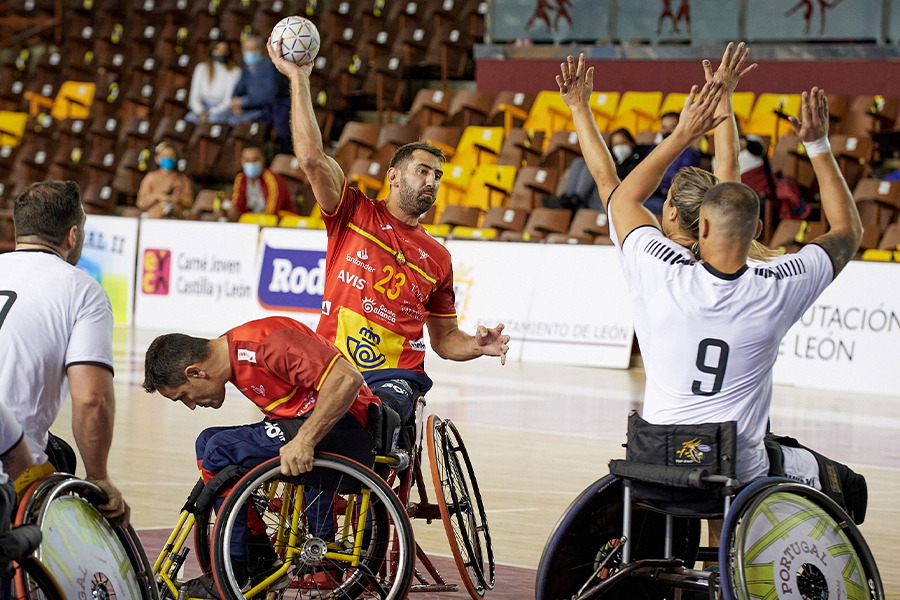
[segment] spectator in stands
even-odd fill
[[[234,209],[238,215],[250,212],[256,214],[280,214],[287,213],[296,214],[296,207],[286,183],[282,177],[265,166],[263,154],[260,148],[254,147],[245,147],[242,152],[242,172],[238,174],[235,180],[232,200]]]
[[[613,132],[610,137],[610,148],[616,163],[617,174],[620,180],[625,178],[637,165],[647,153],[649,149],[647,146],[638,146],[634,138],[627,129],[622,128]]]
[[[144,212],[148,218],[181,218],[186,210],[191,208],[193,201],[193,195],[190,181],[187,176],[177,170],[178,158],[177,148],[162,142],[157,146],[155,159],[159,168],[147,174],[141,182],[136,201],[136,206]]]
[[[669,167],[665,173],[659,187],[649,199],[644,203],[645,207],[655,215],[661,215],[673,178],[680,170],[686,167],[700,167],[700,153],[693,147],[688,147]],[[679,121],[680,114],[673,112],[663,114],[660,120],[660,131],[657,136],[657,145],[674,131]]]
[[[289,97],[288,81],[263,54],[264,46],[259,38],[249,35],[242,44],[242,53],[244,65],[232,96],[230,112],[228,120],[231,125],[242,122],[271,122],[270,109],[272,104],[276,99]]]
[[[227,42],[221,41],[212,46],[207,60],[197,65],[193,73],[188,103],[190,110],[185,119],[193,123],[204,122],[223,122],[227,120],[231,106],[232,94],[241,75],[241,70],[235,61]]]

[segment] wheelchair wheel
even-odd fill
[[[431,466],[433,481],[443,522],[458,569],[471,598],[482,598],[486,591],[493,588],[495,581],[495,564],[485,510],[469,456],[459,433],[452,421],[444,421],[432,414],[428,420],[428,446],[431,456]]]
[[[674,590],[666,588],[647,578],[624,577],[600,595],[586,593],[595,585],[617,573],[621,565],[620,540],[622,536],[623,502],[622,480],[608,474],[584,490],[565,511],[551,533],[538,565],[536,580],[536,600],[562,600],[601,597],[626,600],[637,599],[661,599],[674,597]],[[632,559],[663,557],[665,516],[635,507],[632,514]],[[674,522],[673,555],[682,559],[687,567],[692,567],[697,555],[700,535],[700,520],[676,518]]]
[[[220,479],[215,478],[206,485],[214,485],[215,489],[209,490],[208,494],[202,494],[209,497],[197,504],[195,513],[194,538],[194,548],[196,559],[203,573],[212,574],[212,536],[216,519],[215,500],[219,495],[239,481],[245,471],[237,472],[232,476]]]
[[[158,600],[157,588],[151,577],[152,569],[135,532],[130,526],[126,529],[112,525],[94,506],[106,502],[105,492],[93,484],[70,476],[61,477],[51,476],[50,482],[38,482],[23,500],[17,519],[18,524],[36,523],[41,528],[43,540],[35,556],[56,580],[65,597],[78,598],[87,595],[96,598]]]
[[[15,573],[16,600],[65,600],[56,581],[41,563],[33,558],[29,557],[16,562],[18,566]]]
[[[332,454],[316,453],[312,471],[295,478],[281,475],[279,458],[267,461],[246,474],[230,492],[220,510],[213,534],[213,573],[220,596],[225,600],[239,600],[263,594],[273,584],[289,598],[322,598],[348,600],[355,598],[402,599],[409,590],[414,573],[415,550],[412,528],[404,508],[389,487],[375,473],[352,460]],[[253,566],[238,562],[232,554],[233,546],[241,549],[245,542],[236,541],[242,529],[238,514],[248,515],[253,535],[246,538],[246,551],[251,561],[261,557],[266,568],[256,573]],[[249,584],[242,572],[250,576]]]
[[[752,598],[858,600],[880,600],[885,597],[877,567],[866,543],[853,521],[834,501],[815,489],[783,478],[773,478],[751,484],[737,497],[723,528],[719,559],[720,565],[727,565],[722,570],[724,599],[729,600],[748,600]]]

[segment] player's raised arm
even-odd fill
[[[740,79],[757,67],[756,62],[744,68],[749,52],[741,42],[733,52],[734,44],[729,43],[724,53],[720,64],[714,74],[708,60],[702,61],[707,82],[718,81],[724,84],[725,88],[716,113],[718,115],[733,114],[733,93]],[[741,182],[741,176],[738,157],[740,149],[736,118],[732,117],[724,120],[716,127],[714,140],[716,165],[714,173],[720,181]]]
[[[465,361],[484,356],[500,356],[501,364],[505,364],[505,360],[508,349],[509,336],[502,333],[504,326],[501,322],[496,328],[489,329],[483,325],[478,327],[474,337],[459,329],[457,318],[451,318],[430,316],[426,321],[432,348],[441,358],[457,361]]]
[[[309,78],[314,63],[300,66],[282,57],[280,40],[276,41],[274,47],[270,39],[267,43],[268,53],[276,68],[289,79],[291,92],[291,128],[294,152],[311,185],[317,201],[324,213],[333,214],[339,204],[344,182],[344,175],[336,161],[325,153],[322,136],[318,126],[313,108]]]
[[[600,133],[590,107],[590,97],[593,90],[593,67],[586,69],[584,53],[581,53],[576,66],[575,60],[571,55],[561,66],[562,74],[555,77],[560,90],[561,97],[572,112],[573,120],[585,161],[598,187],[599,195],[605,209],[610,194],[620,182],[617,175],[615,163]]]
[[[862,228],[858,212],[850,191],[839,169],[828,142],[829,111],[824,90],[813,87],[810,93],[802,92],[800,117],[789,117],[795,133],[803,143],[811,162],[819,184],[822,208],[830,225],[829,232],[815,239],[814,243],[826,250],[833,262],[836,276],[847,264],[859,247],[862,234]]]
[[[659,186],[667,169],[683,151],[705,132],[713,128],[731,115],[728,114],[713,116],[724,91],[724,86],[719,82],[706,83],[701,89],[694,85],[687,99],[678,124],[672,134],[662,141],[625,179],[616,191],[614,206],[610,213],[620,243],[625,240],[630,232],[639,227],[648,225],[660,227],[655,217],[643,204]]]

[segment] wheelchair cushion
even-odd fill
[[[375,454],[384,455],[390,454],[397,449],[401,431],[401,418],[398,412],[384,401],[383,396],[390,396],[386,394],[376,394],[383,400],[382,404],[372,403],[368,405],[367,422],[367,429],[375,441]]]

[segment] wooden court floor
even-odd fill
[[[515,568],[516,590],[510,594],[497,589],[496,598],[524,598],[523,589],[533,585],[533,571],[556,520],[580,491],[605,474],[608,460],[623,457],[627,411],[640,408],[645,376],[641,368],[625,371],[517,363],[500,366],[499,361],[485,358],[467,363],[450,363],[430,355],[425,362],[435,384],[426,411],[453,420],[460,430],[473,461],[487,512],[497,563]],[[198,409],[192,412],[157,395],[149,396],[141,388],[144,350],[159,332],[116,329],[116,426],[109,471],[132,507],[132,521],[139,531],[171,527],[197,476],[193,440],[207,426],[256,422],[261,417],[253,405],[232,387],[221,410]],[[796,437],[805,444],[851,466],[867,478],[869,490],[868,515],[861,529],[875,556],[888,594],[900,598],[900,391],[897,396],[861,395],[776,386],[771,414],[772,430]],[[441,524],[414,522],[416,539],[429,554],[450,556],[450,550]],[[67,401],[52,432],[71,441],[70,405]]]

